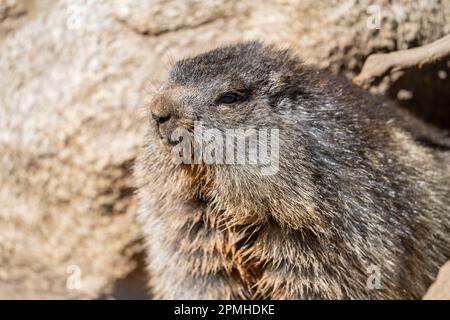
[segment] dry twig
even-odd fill
[[[421,68],[422,66],[436,62],[450,56],[450,34],[429,44],[419,47],[406,50],[402,50],[384,54],[372,54],[367,58],[360,74],[352,80],[354,83],[360,86],[367,88],[377,80],[389,74],[415,67]]]

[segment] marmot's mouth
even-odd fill
[[[181,143],[184,139],[184,137],[182,136],[175,139],[171,139],[173,138],[169,137],[166,139],[165,139],[169,145],[174,146],[175,146]]]
[[[184,142],[188,145],[192,139],[191,137],[193,134],[192,129],[183,127],[171,127],[171,128],[160,126],[154,126],[154,133],[159,139],[162,144],[171,152],[172,148],[177,146]]]
[[[159,128],[156,131],[158,136],[161,141],[162,142],[167,145],[172,147],[177,145],[183,141],[183,136],[178,137],[176,138],[172,138],[171,135],[167,135],[163,134]]]

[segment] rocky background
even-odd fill
[[[424,45],[450,33],[450,2],[435,0],[409,1],[367,0],[274,0],[270,1],[232,0],[120,0],[115,1],[87,0],[0,0],[0,298],[147,298],[141,239],[134,217],[136,206],[131,172],[146,121],[146,101],[165,76],[173,61],[217,46],[244,40],[258,39],[295,50],[305,61],[352,78],[358,74],[367,56],[375,52],[387,52]],[[444,61],[441,65],[416,70],[385,79],[370,89],[377,93],[386,94],[434,125],[450,129],[450,61]],[[426,298],[450,298],[448,263]],[[374,28],[373,14],[381,13],[380,29]]]

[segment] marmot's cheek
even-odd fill
[[[160,135],[159,131],[159,127],[155,122],[151,121],[150,122],[148,127],[150,134],[152,134],[154,136],[159,137]]]
[[[164,125],[160,125],[158,129],[158,132],[161,139],[165,141],[163,142],[167,142],[171,135],[171,131],[172,131],[170,127],[166,124]]]

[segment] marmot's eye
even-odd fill
[[[240,94],[236,92],[225,92],[218,97],[216,101],[220,104],[232,104],[238,102],[240,98]]]

